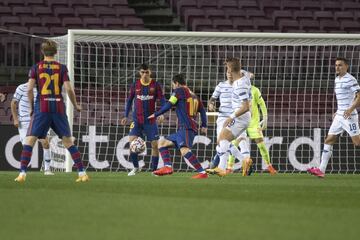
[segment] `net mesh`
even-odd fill
[[[254,73],[255,77],[252,83],[260,89],[267,105],[269,114],[268,129],[264,131],[265,143],[269,149],[272,165],[281,172],[297,172],[319,164],[324,139],[331,124],[333,114],[336,110],[336,102],[334,94],[334,61],[337,56],[347,57],[350,64],[349,72],[358,80],[359,68],[360,40],[359,36],[351,38],[343,35],[326,35],[306,38],[306,34],[296,35],[273,34],[269,37],[254,36],[250,34],[217,34],[200,35],[196,33],[187,33],[183,36],[163,33],[158,36],[154,33],[135,32],[126,34],[119,31],[106,31],[102,34],[74,34],[74,82],[78,99],[84,109],[81,113],[74,112],[73,133],[88,170],[105,171],[116,171],[132,168],[132,164],[128,161],[128,137],[129,127],[120,126],[120,120],[124,115],[125,103],[131,82],[139,78],[138,69],[143,62],[149,64],[153,73],[152,77],[162,84],[166,99],[170,97],[171,89],[171,79],[174,74],[181,72],[186,74],[189,87],[201,98],[205,106],[217,84],[225,79],[224,58],[233,56],[241,58],[243,69]],[[355,149],[350,138],[345,133],[334,147],[334,154],[328,166],[327,172],[355,173],[359,171],[359,164],[356,159],[360,151]],[[195,140],[193,151],[206,168],[215,151],[216,135],[216,116],[208,116],[209,131],[207,136],[198,135]],[[171,111],[166,114],[164,123],[159,126],[160,136],[166,136],[176,131],[176,113]],[[174,170],[183,171],[193,170],[188,163],[181,158],[178,152],[172,151]],[[265,167],[255,143],[251,144],[251,155],[255,163],[255,171],[262,171]],[[55,39],[60,45],[59,60],[67,62],[67,37]],[[151,150],[148,142],[146,153],[138,158],[145,169],[149,169],[150,155]],[[64,157],[57,157],[59,162],[63,161]]]

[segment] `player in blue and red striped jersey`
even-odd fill
[[[198,131],[198,126],[196,119],[199,112],[201,116],[201,132],[205,134],[207,133],[207,119],[205,109],[201,101],[186,85],[185,75],[179,74],[173,77],[172,86],[174,90],[169,100],[160,110],[149,116],[150,120],[162,114],[171,109],[172,106],[176,106],[176,112],[178,120],[178,128],[177,132],[168,136],[164,139],[159,140],[158,144],[160,153],[165,165],[164,167],[154,172],[155,175],[161,176],[171,174],[173,173],[168,147],[175,147],[180,150],[182,156],[188,160],[199,173],[191,178],[207,178],[208,176],[195,155],[191,151],[193,141]]]
[[[57,46],[55,42],[47,40],[41,44],[41,51],[44,56],[44,60],[34,65],[30,70],[28,84],[28,99],[30,107],[30,111],[31,119],[21,155],[21,162],[20,175],[14,180],[18,182],[24,182],[26,178],[26,170],[31,158],[33,147],[38,137],[41,139],[46,138],[49,128],[52,128],[55,133],[62,139],[63,145],[67,148],[71,155],[75,165],[77,167],[79,176],[75,182],[84,182],[89,180],[83,166],[78,148],[74,145],[66,113],[65,106],[62,94],[63,85],[70,99],[76,110],[81,111],[81,106],[77,104],[75,93],[68,76],[68,71],[65,65],[55,61],[54,57],[57,52]],[[38,90],[34,106],[34,95],[33,90],[35,86]]]
[[[155,119],[148,119],[148,117],[155,112],[156,102],[158,99],[163,107],[165,100],[161,86],[158,82],[151,78],[151,70],[147,64],[142,64],[139,71],[141,78],[132,83],[130,90],[125,109],[125,117],[121,120],[121,124],[124,125],[128,122],[128,117],[134,101],[134,106],[132,110],[132,121],[129,134],[129,142],[133,141],[135,138],[146,136],[146,140],[151,142],[152,149],[151,156],[151,168],[154,172],[157,168],[159,159],[159,155],[157,143],[159,138],[158,127]],[[133,176],[140,171],[138,160],[138,154],[130,151],[130,159],[132,162],[134,167],[128,174],[128,176]],[[158,121],[163,122],[163,116],[159,116]]]

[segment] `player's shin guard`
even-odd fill
[[[263,159],[267,165],[270,165],[271,164],[270,160],[270,156],[267,148],[266,147],[265,143],[263,142],[261,142],[257,144],[257,146]]]
[[[32,154],[32,150],[33,148],[29,145],[23,145],[23,149],[21,154],[20,165],[21,163],[20,171],[24,173],[26,172],[27,168],[28,165],[31,159]]]
[[[77,147],[74,145],[72,145],[72,146],[68,148],[68,152],[69,151],[74,162],[74,164],[78,170],[78,172],[84,172],[84,168],[83,164],[81,160],[81,156],[79,151]]]
[[[193,165],[197,172],[201,173],[205,173],[205,172],[197,158],[190,150],[189,152],[187,152],[184,156],[191,164],[192,165]]]
[[[130,159],[133,164],[134,169],[135,168],[139,168],[138,158],[138,154],[133,152],[130,152]]]
[[[321,163],[319,168],[323,174],[324,173],[325,173],[328,162],[332,155],[333,145],[325,144],[324,145],[324,146],[321,158]]]
[[[159,158],[158,156],[152,156],[151,159],[151,167],[152,171],[153,171],[157,170]]]
[[[228,151],[230,146],[230,142],[227,140],[221,140],[219,144],[218,153],[220,157],[220,161],[218,167],[222,170],[226,170],[227,162],[229,156],[229,152]]]
[[[163,147],[159,148],[159,151],[162,158],[165,166],[169,166],[170,167],[172,166],[170,158],[170,154],[168,148],[166,147]]]

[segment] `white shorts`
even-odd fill
[[[219,137],[221,132],[224,127],[224,124],[225,120],[229,117],[220,116],[222,117],[218,117],[216,123],[217,127],[216,125],[217,129],[216,127],[217,136],[217,140]]]
[[[330,135],[338,135],[344,132],[344,130],[352,137],[360,134],[358,118],[358,114],[354,115],[353,114],[350,118],[346,119],[341,115],[336,113],[335,118],[334,118],[328,133]]]
[[[229,124],[226,128],[231,131],[232,135],[236,138],[238,138],[247,128],[248,127],[251,120],[251,113],[248,111],[239,117],[235,119]]]
[[[24,144],[24,141],[26,137],[27,133],[30,123],[31,122],[19,122],[19,126],[18,130],[20,138],[21,143]]]

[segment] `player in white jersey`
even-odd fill
[[[249,151],[244,157],[237,147],[231,144],[231,141],[237,138],[248,126],[251,119],[250,109],[251,93],[251,85],[249,76],[241,72],[241,66],[239,58],[229,58],[225,61],[227,69],[227,78],[233,80],[233,90],[231,98],[232,102],[232,112],[228,118],[224,122],[224,124],[219,136],[218,141],[217,153],[221,159],[218,166],[216,169],[216,173],[220,176],[226,175],[226,166],[229,155],[229,152],[242,162],[243,172],[243,176],[246,176],[251,166],[252,162]]]
[[[331,158],[333,147],[337,140],[337,136],[345,131],[351,136],[354,146],[360,146],[360,135],[358,115],[356,108],[360,106],[360,87],[357,80],[347,72],[349,66],[347,60],[344,58],[337,58],[335,64],[335,68],[337,76],[335,79],[335,91],[337,102],[337,110],[333,117],[333,121],[329,130],[328,135],[325,141],[321,159],[320,168],[312,168],[308,169],[308,172],[313,175],[323,178],[325,175],[326,168],[329,160]]]
[[[14,126],[18,128],[21,143],[23,144],[29,127],[31,118],[30,113],[30,108],[29,104],[27,91],[28,83],[17,86],[15,93],[11,102],[11,110],[13,118],[13,122]],[[51,154],[50,156],[49,142],[47,138],[44,139],[38,139],[41,143],[43,148],[44,170],[44,175],[54,175],[50,169]],[[34,87],[34,96],[36,97],[37,93]]]
[[[209,100],[208,109],[211,113],[216,111],[216,100],[219,100],[220,104],[216,124],[217,128],[216,131],[218,140],[219,136],[222,129],[226,120],[230,116],[233,111],[232,104],[232,99],[233,85],[234,79],[228,78],[228,79],[219,83],[216,87],[210,99]],[[220,157],[216,153],[210,165],[209,173],[213,173],[212,171],[219,163]],[[246,142],[241,142],[240,144],[241,154],[247,154],[249,151],[247,146],[242,145]],[[253,74],[244,70],[240,72],[250,78],[253,78]]]

